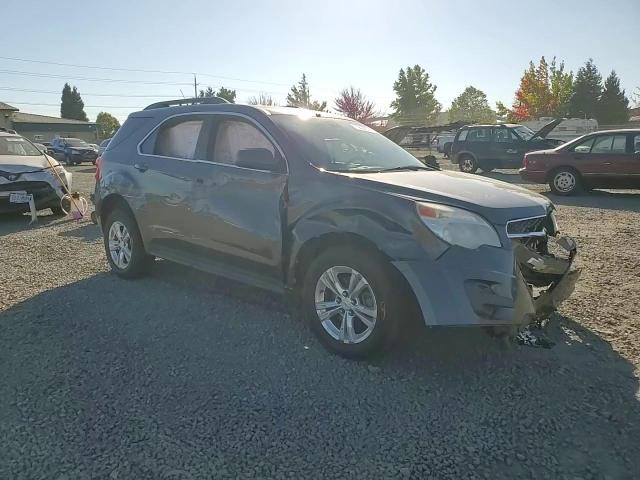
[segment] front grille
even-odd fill
[[[551,216],[552,212],[544,216],[533,217],[513,220],[507,222],[507,236],[511,238],[515,238],[541,236],[545,236],[548,234],[555,234],[555,229],[553,220]]]
[[[34,181],[20,181],[0,185],[0,192],[26,191],[26,192],[34,195],[34,197],[43,196],[48,195],[55,191],[48,182]]]

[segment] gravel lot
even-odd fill
[[[0,479],[44,478],[169,479],[224,478],[522,478],[611,479],[640,477],[640,399],[637,372],[640,361],[640,263],[640,192],[597,192],[588,196],[553,200],[558,204],[560,228],[577,239],[584,274],[574,295],[551,320],[547,331],[557,346],[546,350],[515,346],[505,350],[477,330],[414,328],[390,355],[374,364],[350,362],[327,353],[278,297],[159,260],[151,276],[138,281],[123,281],[108,273],[98,228],[90,223],[41,217],[38,226],[28,227],[28,217],[0,218]],[[93,167],[73,167],[75,187],[90,192]],[[490,174],[517,183],[513,170]]]

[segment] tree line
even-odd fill
[[[622,124],[629,120],[629,101],[615,71],[611,71],[604,81],[592,59],[587,60],[574,76],[573,71],[566,71],[564,62],[558,62],[554,56],[549,64],[543,55],[536,65],[532,60],[522,75],[511,108],[497,101],[495,110],[490,107],[485,93],[473,86],[469,86],[453,100],[448,111],[448,122],[492,123],[498,119],[517,122],[544,117],[565,117],[596,118],[600,124]],[[437,86],[430,81],[429,74],[419,64],[400,70],[393,87],[396,98],[390,104],[392,111],[391,116],[397,124],[430,125],[437,123],[442,106],[435,97]],[[334,100],[334,110],[366,124],[379,114],[375,104],[359,88],[352,86],[341,90]],[[292,86],[286,98],[286,105],[321,111],[327,111],[327,102],[312,98],[309,82],[304,72],[299,82]],[[61,118],[88,121],[82,98],[76,87],[65,83],[61,100]],[[96,119],[99,137],[108,139],[121,125],[114,116],[106,112],[100,112]],[[236,101],[237,91],[222,86],[216,91],[210,86],[198,92],[199,97],[221,97],[232,103]],[[247,104],[277,106],[273,98],[265,92],[247,99]],[[640,104],[640,87],[633,95]]]

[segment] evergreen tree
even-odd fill
[[[440,104],[436,99],[434,95],[437,87],[433,84],[429,82],[429,76],[423,68],[416,64],[414,67],[408,67],[406,72],[401,68],[398,78],[394,84],[393,88],[396,94],[396,99],[390,104],[395,111],[393,115],[401,124],[413,124],[422,125],[434,123],[441,108]]]
[[[599,106],[599,102],[602,92],[602,78],[592,59],[590,59],[577,72],[573,85],[573,94],[569,103],[569,112],[570,116],[581,118],[597,118]]]
[[[296,107],[305,108],[318,111],[325,111],[327,106],[326,101],[321,102],[312,100],[311,97],[309,85],[306,79],[306,75],[303,73],[302,77],[297,86],[293,85],[290,92],[287,96],[287,105]]]
[[[612,71],[605,81],[603,91],[599,102],[597,119],[600,124],[607,125],[613,125],[625,123],[629,120],[629,111],[628,113],[629,100],[625,95],[625,91],[620,89],[620,81],[615,71]]]
[[[62,90],[61,105],[61,118],[71,119],[84,121],[88,121],[88,117],[84,111],[84,103],[76,87],[70,88],[72,87],[66,82]]]
[[[231,103],[235,103],[236,95],[236,91],[234,90],[228,89],[222,86],[220,88],[216,93],[212,87],[208,86],[205,90],[200,89],[198,97],[200,98],[211,97],[217,97],[225,99]]]

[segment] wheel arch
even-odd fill
[[[134,219],[136,218],[132,209],[126,200],[122,195],[115,193],[109,193],[105,198],[100,200],[100,223],[101,227],[104,227],[104,222],[108,216],[111,211],[118,207],[122,208],[129,212]]]
[[[570,171],[575,173],[578,180],[580,181],[584,181],[584,178],[578,169],[573,166],[569,165],[561,165],[552,168],[548,172],[545,179],[547,183],[552,181],[554,176],[560,171],[565,170]]]

